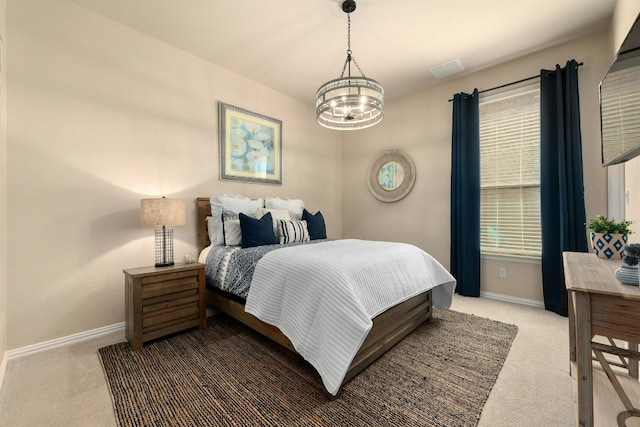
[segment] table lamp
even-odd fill
[[[186,219],[185,204],[183,200],[177,199],[170,199],[163,197],[161,198],[154,198],[142,199],[140,203],[140,222],[142,226],[149,227],[156,227],[155,234],[155,267],[162,267],[174,265],[173,256],[173,230],[166,227],[186,225]]]

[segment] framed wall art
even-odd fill
[[[226,180],[232,180],[274,184],[282,184],[282,121],[220,102],[219,103],[220,178]]]

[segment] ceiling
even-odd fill
[[[535,2],[516,2],[508,0],[357,0],[357,8],[351,15],[351,48],[355,59],[366,76],[377,80],[383,84],[387,101],[440,83],[428,69],[456,59],[460,60],[468,73],[608,28],[616,0],[539,0]],[[76,3],[104,16],[302,101],[313,103],[316,89],[326,81],[339,77],[346,58],[347,42],[347,15],[341,10],[342,0],[71,0]],[[359,74],[353,66],[351,74]],[[548,67],[554,64],[539,64]]]

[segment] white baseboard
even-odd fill
[[[1,388],[8,361],[22,357],[35,354],[55,348],[72,344],[91,339],[100,337],[115,332],[124,331],[125,327],[125,322],[111,325],[79,333],[11,350],[6,352],[0,363],[0,388]],[[520,304],[540,308],[544,308],[544,302],[521,298],[500,294],[488,292],[481,292],[482,297]],[[214,313],[206,313],[210,315]]]
[[[38,353],[62,346],[68,345],[120,331],[124,331],[125,327],[125,322],[119,323],[75,334],[31,345],[12,350],[6,352],[0,364],[0,386],[1,386],[8,361],[14,359]],[[489,292],[482,291],[480,296],[501,301],[510,302],[540,308],[544,308],[544,302],[540,301],[527,299]],[[208,312],[207,317],[215,313]]]
[[[10,360],[34,354],[51,349],[72,344],[90,339],[95,338],[115,332],[124,331],[125,322],[120,323],[79,333],[40,343],[23,347],[13,350],[6,351],[0,363],[0,388],[2,387],[3,381],[9,359]]]
[[[545,308],[544,302],[540,301],[522,298],[507,295],[481,291],[480,296],[488,298],[502,301],[509,302],[540,308]]]
[[[121,321],[121,323],[111,325],[83,332],[55,339],[7,351],[3,360],[3,366],[10,360],[38,353],[55,348],[72,344],[120,331],[124,331],[125,323]]]

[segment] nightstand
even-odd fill
[[[123,270],[125,277],[126,336],[133,350],[137,350],[141,348],[144,342],[193,327],[204,328],[206,324],[205,265],[200,263],[185,264],[182,263],[167,267],[147,267],[127,269]]]

